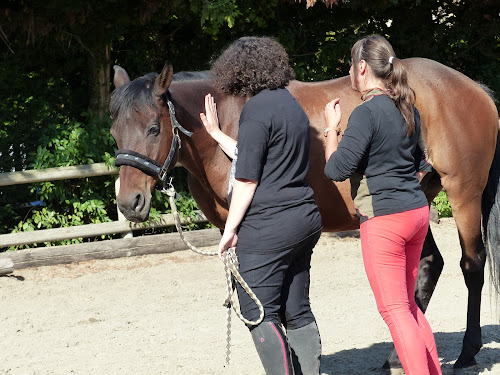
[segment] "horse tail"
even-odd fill
[[[487,257],[489,260],[490,280],[496,292],[497,298],[500,294],[500,120],[499,122],[499,130],[494,157],[490,169],[488,181],[482,196],[483,236]]]

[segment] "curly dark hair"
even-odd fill
[[[289,65],[289,58],[283,46],[274,39],[267,37],[242,37],[230,45],[213,64],[210,73],[216,87],[223,92],[227,94],[240,96],[255,95],[265,89],[273,89],[283,87],[288,85],[289,81],[295,78],[294,71]]]

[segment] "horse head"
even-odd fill
[[[118,65],[114,67],[114,80],[115,90],[110,101],[110,110],[113,120],[111,131],[119,149],[117,153],[116,165],[120,167],[120,186],[117,198],[117,206],[128,220],[136,222],[145,221],[149,215],[151,204],[151,193],[156,184],[158,178],[164,179],[168,171],[175,166],[178,157],[177,147],[180,140],[178,136],[175,117],[171,104],[168,91],[172,78],[173,71],[172,66],[167,63],[160,74],[150,73],[131,81],[126,71]],[[180,126],[181,131],[186,131]]]

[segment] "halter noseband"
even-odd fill
[[[150,176],[159,178],[164,184],[167,176],[167,172],[176,151],[181,148],[181,140],[178,133],[179,130],[188,137],[191,137],[193,133],[185,129],[178,121],[175,115],[175,109],[171,100],[171,96],[168,90],[163,97],[169,109],[169,112],[172,125],[172,131],[173,137],[171,147],[163,166],[159,162],[139,153],[131,150],[123,149],[116,151],[115,156],[116,154],[115,166],[119,167],[123,165],[133,167],[140,170],[144,173]]]

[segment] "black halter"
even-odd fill
[[[131,150],[121,149],[115,152],[116,157],[115,164],[118,167],[124,165],[133,167],[138,169],[150,176],[159,178],[164,184],[167,176],[167,172],[176,151],[181,148],[181,140],[178,133],[179,130],[187,136],[191,137],[193,133],[185,129],[178,121],[175,115],[175,109],[171,100],[171,96],[169,90],[162,96],[168,107],[171,121],[173,137],[171,147],[163,166],[159,162],[139,153]]]

